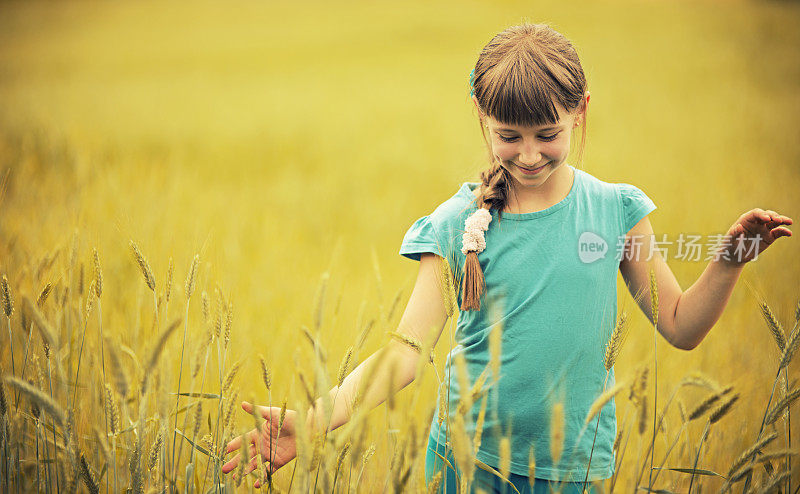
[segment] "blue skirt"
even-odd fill
[[[446,457],[452,468],[444,463],[441,457],[437,455],[445,456],[445,445],[439,442],[437,451],[437,444],[435,439],[430,436],[426,454],[425,472],[426,484],[430,484],[433,477],[444,467],[443,477],[438,493],[443,494],[456,494],[458,490],[456,473],[460,477],[461,473],[458,469],[451,450],[447,451]],[[508,479],[521,494],[547,494],[551,493],[572,494],[581,494],[583,490],[583,482],[561,482],[535,478],[532,490],[529,481],[529,477],[510,473]],[[477,467],[471,485],[470,492],[477,492],[478,488],[490,494],[516,494],[515,490],[507,483],[495,475]],[[587,492],[596,494],[597,490],[590,482],[587,486]]]

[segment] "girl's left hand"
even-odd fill
[[[745,213],[733,224],[726,234],[724,243],[720,246],[720,255],[722,259],[731,264],[741,266],[754,259],[778,238],[792,235],[791,230],[783,225],[790,225],[794,222],[791,218],[779,214],[774,211],[756,208]]]

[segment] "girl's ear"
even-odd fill
[[[579,110],[575,120],[574,126],[576,127],[580,125],[585,118],[589,100],[590,98],[590,93],[591,92],[587,91],[579,107]]]

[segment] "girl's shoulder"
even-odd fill
[[[596,195],[599,194],[607,195],[623,202],[623,206],[632,199],[646,197],[643,191],[638,187],[629,183],[605,181],[593,175],[586,171],[576,168],[576,176],[580,173],[584,188],[588,194]]]
[[[463,220],[478,208],[477,199],[478,182],[464,182],[455,194],[435,208],[430,217],[443,222],[450,221]]]
[[[463,182],[457,192],[434,209],[430,216],[431,221],[440,228],[444,228],[459,224],[463,227],[464,220],[473,212],[477,209],[477,191],[479,183],[473,182]]]
[[[653,200],[637,186],[629,183],[603,181],[583,171],[587,190],[595,192],[594,196],[601,196],[607,199],[604,203],[608,205],[610,209],[617,210],[616,214],[624,232],[628,232],[640,219],[658,208]]]

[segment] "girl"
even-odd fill
[[[501,327],[500,375],[492,379],[486,395],[488,405],[477,459],[497,470],[501,463],[502,437],[510,441],[509,479],[519,492],[579,492],[588,469],[588,481],[607,479],[613,474],[616,419],[613,399],[602,409],[596,433],[581,434],[588,408],[603,390],[606,373],[601,352],[616,320],[616,274],[619,269],[631,293],[651,320],[649,271],[654,268],[659,302],[657,329],[672,346],[686,350],[695,349],[719,318],[745,264],[782,236],[791,236],[792,220],[771,210],[754,209],[741,215],[718,244],[704,273],[684,292],[652,241],[653,229],[647,217],[656,205],[636,186],[602,181],[567,163],[573,131],[582,126],[579,160],[585,143],[589,91],[581,63],[570,41],[545,24],[510,26],[494,37],[481,51],[470,78],[470,95],[477,111],[490,162],[478,183],[464,183],[456,193],[427,216],[416,221],[404,237],[399,254],[420,261],[419,275],[397,331],[423,342],[438,340],[448,316],[438,283],[440,262],[445,259],[460,284],[457,296],[459,310],[454,346],[446,363],[463,358],[471,385],[490,363],[492,330]],[[352,401],[366,374],[370,383],[360,401],[367,411],[413,380],[420,353],[394,340],[371,356],[330,392],[334,408],[329,425],[321,412],[321,398],[309,412],[304,423],[318,432],[335,429],[350,419]],[[258,407],[267,420],[261,431],[252,430],[246,437],[249,444],[247,473],[256,467],[255,441],[262,451],[276,450],[269,467],[274,472],[296,456],[295,427],[298,412],[288,411],[278,441],[278,408]],[[439,424],[438,407],[432,422],[426,461],[426,481],[443,470],[442,490],[456,493],[456,472],[446,420]],[[488,492],[512,491],[496,476],[479,467],[473,474],[472,486]],[[468,389],[461,389],[458,379],[451,379],[446,394],[451,418]],[[563,448],[549,441],[554,405],[563,424]],[[394,381],[383,366],[372,372],[370,364],[384,356],[398,363]],[[478,399],[462,423],[468,437],[474,438]],[[223,467],[224,473],[233,470],[241,459],[238,454]],[[530,452],[535,456],[535,478],[528,479]],[[238,438],[227,445],[227,452],[239,450]],[[250,414],[254,407],[245,401],[242,408]],[[607,386],[615,384],[612,367]]]

